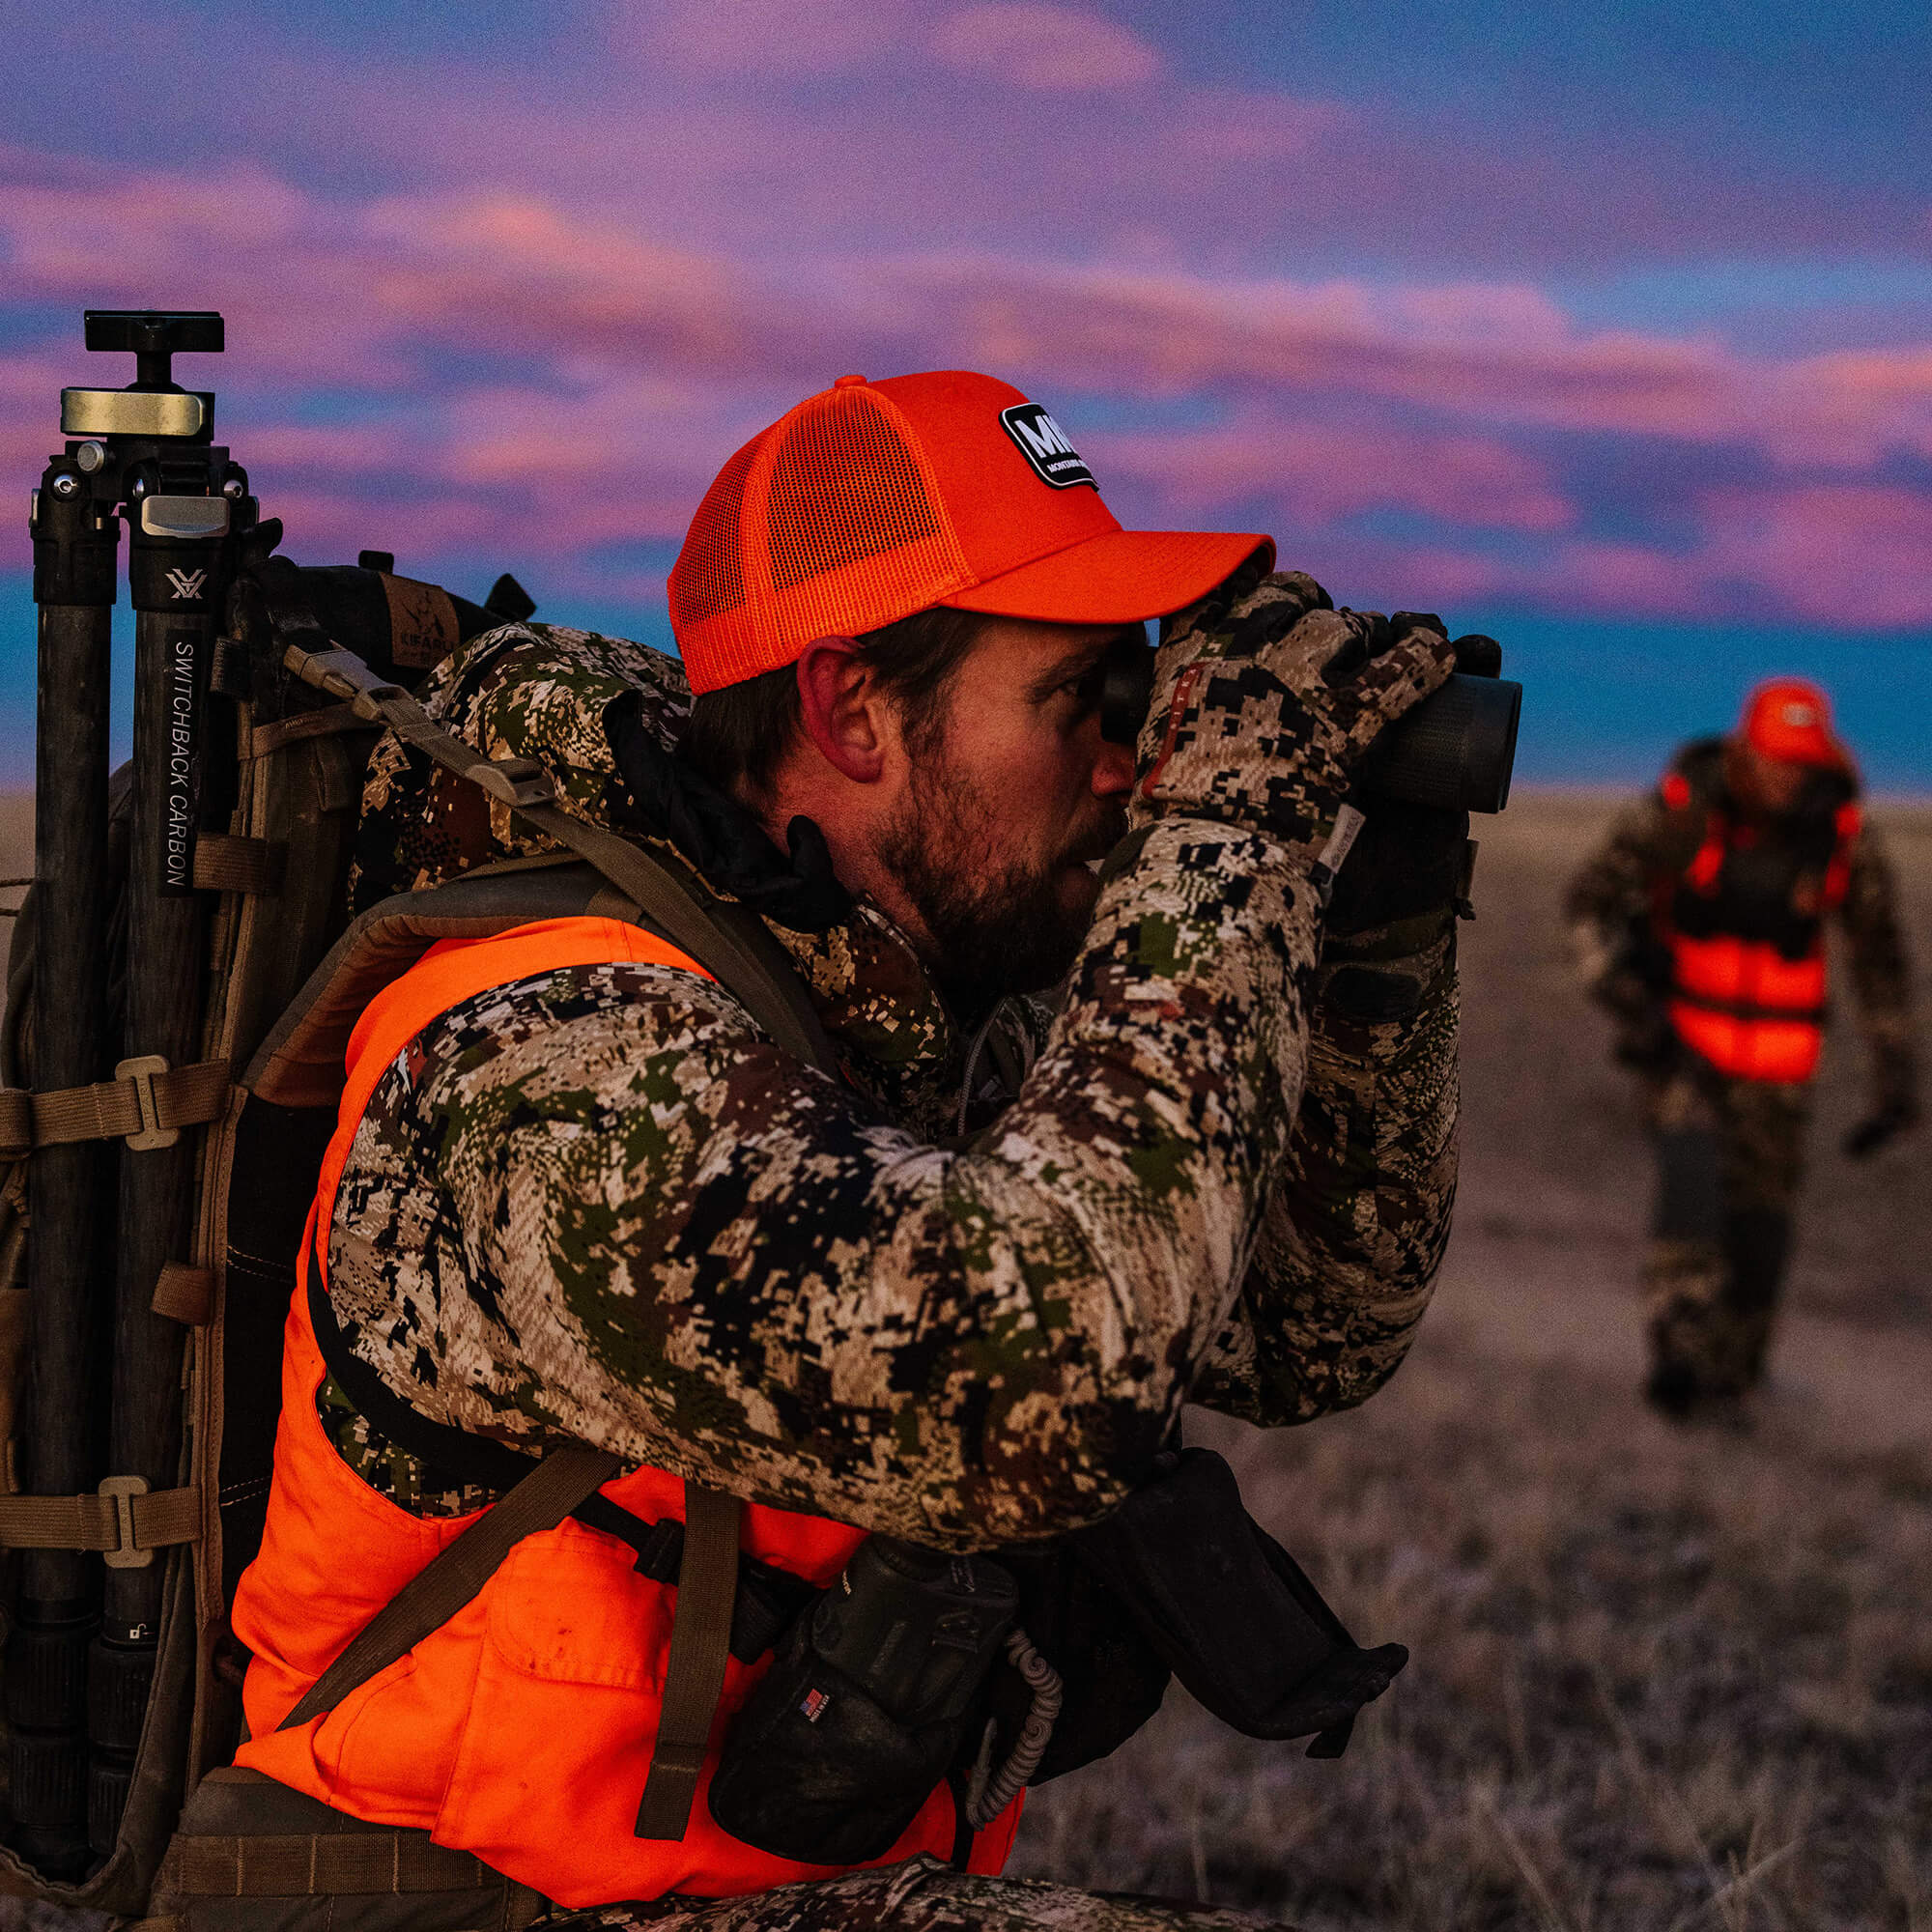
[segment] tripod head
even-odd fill
[[[172,379],[171,358],[178,353],[220,353],[224,347],[224,320],[217,312],[85,311],[84,343],[89,352],[131,352],[136,359],[136,381],[126,389],[65,388],[62,392],[62,434],[87,438],[124,437],[207,443],[213,439],[213,393],[184,391]]]

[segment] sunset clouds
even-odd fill
[[[1020,0],[628,1],[528,11],[532,33],[358,60],[316,25],[238,25],[211,64],[251,62],[252,83],[225,95],[229,143],[185,154],[179,116],[139,135],[137,74],[104,75],[120,150],[89,157],[28,114],[0,158],[0,457],[23,483],[47,453],[61,382],[127,380],[77,347],[81,306],[208,305],[228,315],[230,353],[181,373],[222,393],[220,426],[302,557],[389,547],[424,573],[500,558],[560,596],[651,604],[696,497],[727,453],[778,412],[843,371],[982,366],[1049,400],[1130,521],[1275,528],[1285,552],[1358,601],[1876,628],[1932,625],[1932,317],[1859,310],[1834,333],[1816,301],[1672,319],[1615,290],[1643,261],[1638,233],[1677,260],[1760,233],[1768,258],[1818,246],[1848,188],[1795,164],[1785,188],[1715,156],[1671,180],[1661,144],[1472,122],[1201,55],[1149,9]],[[1865,195],[1846,242],[1905,278],[1932,257],[1931,192],[1911,221],[1897,194]],[[147,57],[192,43],[198,9],[179,4],[144,22]],[[1271,14],[1227,0],[1220,28],[1271,32]],[[56,22],[26,54],[51,65],[62,50]]]

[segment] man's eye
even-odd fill
[[[1059,688],[1071,696],[1082,712],[1096,708],[1101,701],[1105,676],[1105,665],[1101,663],[1091,667],[1077,678],[1068,680]]]

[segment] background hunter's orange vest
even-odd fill
[[[338,1127],[325,1159],[287,1327],[273,1482],[261,1553],[238,1585],[233,1628],[253,1654],[243,1695],[251,1737],[237,1761],[370,1822],[419,1828],[571,1907],[676,1893],[726,1897],[829,1873],[760,1853],[727,1836],[711,1821],[705,1797],[723,1731],[769,1662],[728,1662],[712,1751],[683,1841],[640,1841],[633,1832],[655,1735],[676,1591],[637,1575],[630,1547],[572,1520],[523,1540],[477,1598],[440,1631],[315,1721],[282,1734],[273,1728],[365,1623],[476,1518],[418,1518],[388,1502],[343,1464],[317,1419],[314,1397],[326,1371],[307,1315],[307,1269],[326,1265],[327,1232],[350,1143],[376,1085],[408,1041],[441,1011],[482,990],[562,966],[632,959],[702,971],[662,940],[616,921],[578,918],[538,923],[489,939],[441,942],[367,1008],[352,1037]],[[864,1533],[833,1521],[753,1504],[743,1510],[743,1546],[752,1554],[825,1587],[835,1579]],[[645,1465],[604,1485],[602,1494],[645,1521],[683,1517],[683,1482]],[[882,1864],[923,1852],[950,1857],[956,1833],[952,1799],[942,1785]],[[1017,1823],[1018,1803],[973,1840],[971,1869],[996,1873],[1005,1862]]]
[[[1821,1053],[1827,988],[1824,915],[1841,903],[1848,888],[1850,848],[1860,827],[1859,806],[1846,802],[1833,814],[1830,851],[1822,866],[1792,863],[1776,849],[1777,833],[1741,823],[1716,803],[1705,804],[1704,836],[1688,867],[1660,893],[1657,921],[1672,960],[1668,1015],[1681,1041],[1728,1077],[1799,1083],[1812,1078]],[[1676,811],[1700,806],[1684,780],[1674,773],[1663,784],[1664,801]]]

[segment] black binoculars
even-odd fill
[[[1506,807],[1511,783],[1521,698],[1520,682],[1457,671],[1436,691],[1387,727],[1374,743],[1362,766],[1362,789],[1366,794],[1443,810],[1496,813]],[[1146,719],[1154,676],[1154,650],[1129,639],[1115,648],[1105,664],[1101,699],[1101,729],[1108,741],[1132,746]]]

